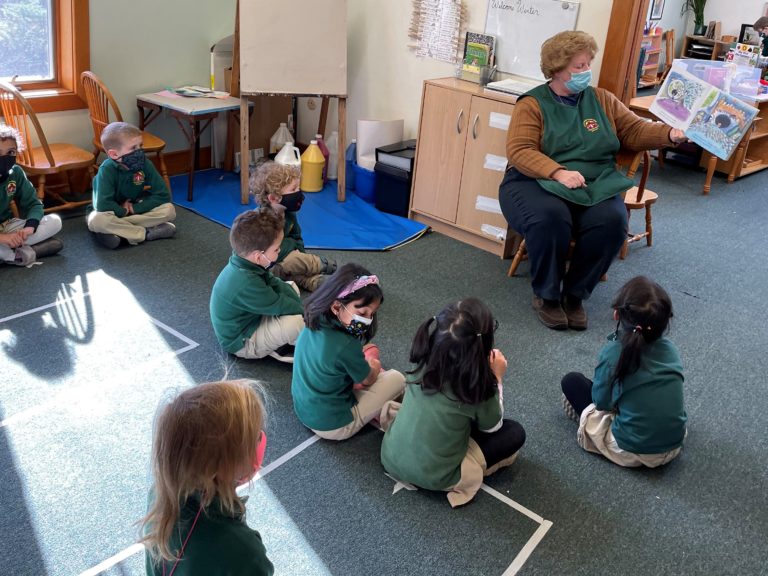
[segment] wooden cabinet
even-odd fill
[[[437,231],[503,257],[508,255],[507,243],[503,236],[507,229],[506,219],[498,212],[498,191],[506,165],[506,136],[516,97],[494,92],[480,87],[476,84],[452,78],[425,81],[424,85],[410,211],[411,218],[431,226]]]
[[[703,36],[695,36],[687,35],[684,40],[682,50],[682,57],[686,58],[712,60],[722,60],[729,49],[731,44],[730,42],[724,42],[707,38]]]
[[[638,88],[655,87],[658,83],[658,74],[662,51],[662,29],[657,27],[652,34],[644,34],[642,39],[641,46],[644,50],[644,59],[642,64]]]

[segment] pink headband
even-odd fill
[[[366,286],[373,284],[378,285],[379,281],[377,275],[372,275],[368,276],[360,276],[342,290],[337,297],[339,299],[343,298],[353,293]]]

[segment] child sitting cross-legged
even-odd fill
[[[283,216],[269,209],[258,209],[239,214],[234,221],[229,236],[233,254],[215,282],[210,299],[210,313],[215,334],[224,350],[241,358],[254,359],[270,356],[282,362],[293,363],[293,345],[304,327],[303,310],[298,287],[292,282],[287,283],[271,274],[269,270],[276,261],[283,235]]]
[[[113,122],[105,127],[101,135],[101,143],[108,157],[100,166],[93,183],[93,209],[86,218],[88,227],[100,244],[111,249],[117,248],[123,240],[133,245],[148,241],[172,237],[177,230],[172,222],[176,215],[168,188],[152,162],[146,159],[142,146],[143,139],[141,131],[133,125],[123,122]]]
[[[299,173],[296,168],[271,161],[265,161],[256,168],[250,179],[251,193],[255,195],[260,206],[270,208],[285,216],[284,236],[277,261],[271,271],[276,276],[286,281],[293,280],[302,288],[308,291],[314,291],[327,276],[336,270],[337,264],[333,259],[310,254],[305,251],[301,230],[297,216],[305,197],[299,188]]]
[[[446,307],[419,327],[413,341],[409,360],[417,366],[410,373],[402,405],[392,403],[382,411],[382,427],[386,429],[381,449],[381,460],[385,469],[395,478],[429,490],[445,491],[452,508],[471,501],[482,484],[483,478],[514,462],[526,438],[524,429],[518,422],[504,418],[502,379],[508,364],[500,350],[494,348],[494,333],[498,325],[487,306],[477,298],[467,298]]]
[[[0,124],[0,261],[17,266],[29,266],[40,258],[55,254],[61,250],[64,244],[54,235],[62,229],[60,216],[54,214],[44,215],[44,208],[34,187],[27,178],[22,168],[16,164],[17,152],[22,151],[22,141],[19,132],[10,126]],[[16,204],[18,217],[14,215],[11,202]]]

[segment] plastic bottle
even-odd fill
[[[299,170],[301,170],[301,155],[299,149],[290,142],[287,141],[275,157],[275,162],[279,164],[287,165],[296,167]]]
[[[295,143],[293,138],[288,128],[287,123],[282,122],[277,130],[270,139],[269,154],[276,154],[283,147],[286,142]]]
[[[310,144],[301,156],[301,168],[300,189],[304,192],[317,192],[323,189],[323,172],[325,165],[325,158],[316,140],[311,140]]]
[[[327,176],[328,180],[337,180],[338,164],[338,131],[333,131],[326,143],[329,152],[329,156],[327,170]]]
[[[325,161],[325,165],[323,171],[323,182],[327,183],[328,179],[327,170],[329,163],[329,158],[330,154],[327,146],[323,139],[323,134],[316,134],[317,144],[321,151],[324,157]]]
[[[354,167],[356,164],[356,139],[352,139],[345,152],[345,161],[346,165],[345,176],[346,181],[345,186],[346,190],[350,192],[355,190],[355,174]]]

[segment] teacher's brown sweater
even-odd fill
[[[532,178],[551,178],[555,171],[566,167],[559,164],[541,152],[544,122],[538,102],[535,97],[526,97],[518,100],[513,112],[507,135],[506,153],[509,164],[525,175]],[[671,128],[662,122],[650,122],[635,115],[613,93],[601,88],[594,88],[597,99],[604,110],[623,148],[635,151],[659,148],[674,145],[669,138]]]

